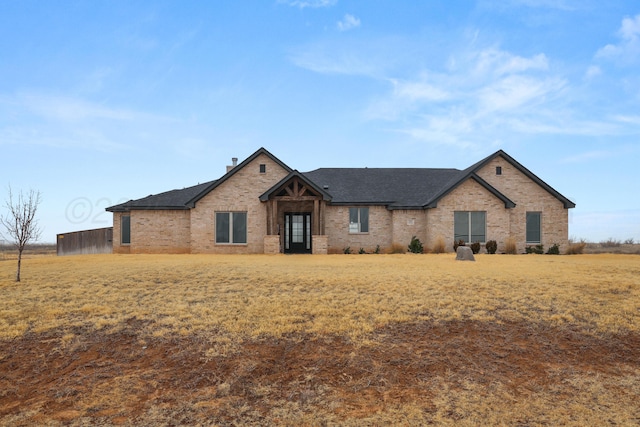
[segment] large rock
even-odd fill
[[[456,260],[467,261],[475,261],[475,258],[473,252],[471,248],[467,246],[458,246],[457,251]]]

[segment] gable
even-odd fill
[[[296,170],[294,170],[259,197],[260,201],[266,201],[273,197],[289,197],[293,198],[310,197],[321,197],[323,200],[330,201],[331,197],[328,193],[319,187],[312,181]]]
[[[524,182],[521,177],[536,185],[545,192],[555,198],[562,203],[565,209],[574,208],[575,204],[541,179],[532,172],[502,150],[500,150],[467,169],[472,171],[484,179],[491,185],[506,193],[509,193],[509,186],[514,187]],[[503,171],[502,175],[496,175],[496,166],[502,167]],[[514,173],[506,173],[511,170]]]
[[[494,197],[498,199],[503,203],[505,208],[515,208],[515,203],[506,196],[475,173],[471,172],[469,173],[463,173],[455,180],[451,182],[446,186],[427,203],[424,207],[427,208],[436,208],[439,201],[443,198],[451,193],[459,187],[471,181],[477,184]]]
[[[205,196],[218,187],[224,184],[228,181],[235,181],[239,179],[247,178],[243,172],[252,164],[254,168],[253,172],[248,174],[252,177],[258,177],[253,184],[259,188],[262,180],[258,178],[263,174],[260,170],[260,165],[263,164],[268,167],[267,162],[273,167],[281,169],[285,173],[289,173],[293,170],[265,149],[261,148],[228,172],[221,178],[204,189],[187,202],[187,206],[191,208],[195,207],[196,203]],[[265,171],[264,175],[272,173]],[[269,187],[273,184],[268,184]]]

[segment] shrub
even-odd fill
[[[343,251],[344,254],[351,254],[351,250],[350,247],[345,247]]]
[[[376,254],[380,254],[381,248],[380,250],[380,245],[377,245],[373,253]]]
[[[542,244],[537,244],[539,245],[532,246],[528,246],[525,248],[525,252],[528,254],[543,254],[544,252],[544,248]]]
[[[363,249],[365,248],[360,248],[358,253],[360,254],[364,254],[368,253]]]
[[[546,254],[553,255],[559,255],[560,253],[559,245],[558,244],[554,244],[550,247],[549,247],[546,253]]]
[[[454,241],[453,248],[455,253],[457,250],[458,246],[465,246],[466,244],[464,240],[462,239],[461,239],[457,241]]]
[[[505,242],[505,253],[508,254],[517,254],[517,247],[515,239],[512,237],[508,237]]]
[[[479,242],[475,242],[471,244],[470,247],[473,253],[474,254],[478,254],[481,248],[481,244]]]
[[[621,242],[621,241],[611,237],[606,240],[600,242],[600,244],[601,246],[606,248],[613,247],[620,247],[622,243]]]
[[[495,254],[497,250],[497,242],[494,240],[490,240],[486,242],[485,247],[488,254]]]
[[[408,247],[408,251],[412,253],[423,253],[424,249],[422,244],[420,240],[415,236],[413,236],[410,243]]]
[[[446,252],[445,251],[445,242],[442,236],[438,236],[434,244],[432,252],[437,254]]]
[[[631,245],[633,245],[635,242],[634,238],[629,238],[624,241],[624,244]]]
[[[581,238],[581,240],[576,242],[576,241],[571,240],[569,241],[569,245],[565,253],[568,255],[581,254],[583,254],[585,248],[587,244],[585,240]]]

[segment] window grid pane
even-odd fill
[[[471,232],[470,243],[479,242],[483,243],[486,239],[485,235],[486,225],[486,213],[482,211],[476,212],[470,212]]]
[[[367,233],[369,230],[369,208],[360,208],[359,213],[360,211],[360,232]]]
[[[220,212],[216,214],[216,243],[230,243],[230,237],[229,233],[230,225],[230,216],[228,212]]]
[[[232,243],[242,244],[247,242],[247,234],[246,213],[242,212],[234,212],[232,215],[233,239]]]
[[[130,229],[130,216],[126,215],[122,216],[121,217],[121,244],[130,244],[130,234],[131,236]]]
[[[526,212],[526,241],[529,243],[541,243],[541,212]]]
[[[454,211],[454,239],[456,242],[460,240],[464,240],[465,242],[469,242],[469,215],[467,211]]]

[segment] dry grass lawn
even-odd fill
[[[111,255],[28,258],[23,264],[22,283],[13,283],[14,261],[0,261],[0,425],[62,424],[209,425],[631,425],[640,424],[640,270],[640,256],[629,255],[535,256],[476,255],[477,263],[456,262],[453,255],[402,255],[307,256]]]

